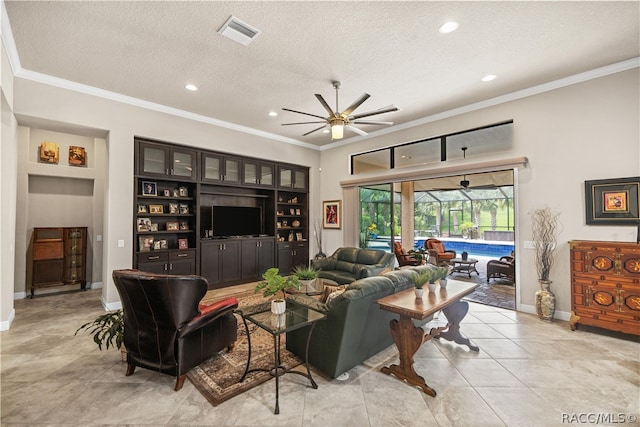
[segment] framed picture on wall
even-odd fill
[[[68,159],[69,165],[74,166],[86,166],[86,152],[84,147],[74,146],[69,146],[69,155]]]
[[[341,200],[334,200],[332,201],[323,201],[323,228],[341,229]]]
[[[640,177],[597,180],[585,181],[586,225],[635,225],[640,224],[640,204],[639,200],[640,188]]]

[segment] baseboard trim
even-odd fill
[[[537,315],[537,312],[535,306],[527,305],[522,303],[519,307],[519,311],[532,314]],[[556,319],[565,321],[569,321],[570,319],[570,313],[556,310],[554,314],[554,319]]]
[[[15,308],[12,308],[12,309],[9,315],[9,318],[5,321],[0,322],[0,331],[5,331],[10,329],[12,323],[15,318]]]
[[[105,309],[105,311],[112,311],[120,309],[122,309],[122,304],[120,301],[111,303],[107,303],[102,296],[101,300],[102,304]]]

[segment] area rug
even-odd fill
[[[232,351],[228,353],[224,350],[190,371],[187,375],[189,379],[204,397],[214,406],[269,380],[272,376],[267,372],[251,372],[242,383],[238,383],[245,370],[248,352],[247,332],[240,316],[236,314],[238,321],[238,338]],[[250,322],[247,322],[251,336],[251,362],[250,369],[257,368],[271,368],[274,363],[273,336]],[[240,308],[265,302],[261,294],[257,294],[252,291],[247,291],[234,295],[228,295],[238,298]],[[302,360],[285,349],[285,335],[281,339],[281,364],[289,369],[301,364]],[[204,303],[211,302],[222,297],[207,294],[203,299]]]
[[[489,283],[486,278],[486,261],[477,264],[478,274],[474,273],[469,277],[465,274],[453,274],[450,278],[458,280],[478,283],[479,285],[474,292],[463,298],[466,300],[486,305],[508,309],[515,310],[515,285],[511,281],[504,279],[492,279]]]

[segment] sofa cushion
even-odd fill
[[[354,262],[361,264],[371,265],[374,264],[378,264],[385,252],[382,252],[378,250],[366,249],[361,249],[357,254],[357,258]]]
[[[355,263],[358,258],[358,253],[363,249],[355,248],[342,248],[336,251],[338,261],[344,261],[348,263]]]
[[[354,273],[355,269],[354,267],[354,263],[346,261],[340,260],[338,260],[334,268],[336,270],[343,271],[351,273]]]

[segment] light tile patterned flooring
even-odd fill
[[[101,313],[100,290],[15,301],[16,318],[10,330],[0,333],[1,426],[88,426],[103,425],[178,426],[182,425],[225,426],[285,425],[290,426],[499,426],[640,425],[638,421],[632,422],[582,422],[601,417],[638,417],[640,413],[640,346],[636,338],[585,328],[572,332],[565,321],[543,322],[531,315],[472,303],[461,331],[482,349],[477,353],[456,344],[434,340],[424,344],[415,356],[415,368],[439,394],[434,398],[378,370],[383,365],[398,362],[394,345],[351,370],[348,381],[331,380],[315,375],[319,388],[313,391],[301,376],[284,376],[280,385],[280,415],[273,415],[275,392],[274,382],[270,381],[215,407],[211,406],[188,380],[181,391],[174,393],[172,377],[140,369],[131,377],[124,377],[125,366],[116,350],[99,351],[88,335],[73,336],[77,327]]]

